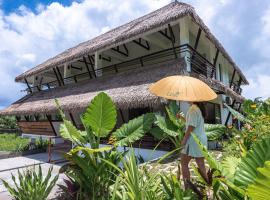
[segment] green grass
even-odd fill
[[[28,149],[28,145],[30,141],[30,139],[26,138],[20,138],[22,137],[15,135],[17,134],[10,134],[4,133],[6,134],[0,134],[0,151],[7,151],[18,152],[23,151]]]

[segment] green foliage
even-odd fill
[[[126,124],[125,124],[115,131],[112,135],[112,136],[118,141],[114,144],[118,146],[123,146],[132,144],[134,141],[139,140],[142,136],[143,138],[144,134],[148,132],[151,128],[154,121],[154,114],[150,113],[149,113],[136,118],[131,120]]]
[[[265,200],[269,198],[270,194],[270,161],[266,161],[263,168],[259,168],[257,169],[259,174],[258,175],[253,184],[249,185],[247,189],[247,192],[250,197],[255,200]]]
[[[18,129],[17,121],[15,117],[11,116],[0,116],[0,129]]]
[[[197,199],[193,192],[189,190],[185,191],[182,189],[180,181],[173,175],[162,174],[158,173],[155,169],[148,170],[145,165],[139,167],[137,164],[135,155],[132,149],[129,155],[123,163],[124,171],[119,167],[108,162],[108,164],[112,166],[119,171],[120,175],[115,182],[115,184],[111,186],[111,192],[112,200],[172,200],[170,199],[180,200]]]
[[[29,149],[30,138],[23,138],[15,134],[11,134],[7,133],[8,134],[0,134],[0,151],[6,151],[19,152],[24,151]]]
[[[130,144],[143,137],[145,133],[149,131],[154,120],[154,114],[146,114],[130,121],[127,123],[122,125],[119,129],[112,133],[111,133],[116,123],[116,109],[114,103],[108,95],[102,92],[97,95],[90,103],[85,112],[81,117],[81,120],[85,128],[85,131],[81,131],[74,127],[71,122],[66,119],[63,111],[61,110],[59,102],[56,99],[56,103],[63,119],[63,123],[60,127],[60,133],[62,137],[71,141],[78,146],[66,154],[66,158],[71,162],[61,168],[61,172],[63,172],[73,181],[80,186],[79,198],[84,199],[88,198],[93,199],[109,199],[109,193],[108,190],[109,186],[113,184],[119,173],[115,168],[107,164],[107,161],[117,166],[122,160],[126,152],[121,153],[116,150],[116,148],[109,147],[99,148],[100,144],[100,139],[106,137],[110,134],[112,135],[110,141],[116,146]],[[90,147],[86,145],[89,143]]]
[[[164,200],[173,200],[171,199],[180,200],[191,200],[197,199],[195,194],[190,190],[183,190],[181,186],[181,182],[178,180],[176,176],[171,174],[169,175],[164,174],[160,176],[162,185],[162,189],[164,194]]]
[[[105,137],[107,136],[109,132],[111,132],[114,127],[116,123],[117,114],[115,106],[112,100],[108,95],[103,92],[101,92],[93,99],[87,109],[83,116],[85,120],[86,125],[88,125],[92,128],[93,134],[97,137]]]
[[[53,187],[54,187],[58,179],[58,175],[53,178],[52,179],[51,175],[53,168],[50,168],[45,178],[43,178],[43,175],[42,170],[40,165],[37,173],[34,168],[30,170],[27,170],[22,173],[18,170],[18,180],[12,173],[12,179],[14,183],[15,187],[11,187],[6,181],[2,179],[2,181],[4,185],[8,190],[12,197],[17,200],[46,200]]]
[[[265,162],[266,161],[270,160],[270,138],[266,138],[256,143],[251,150],[248,151],[246,156],[242,158],[242,159],[235,174],[235,182],[234,180],[235,185],[246,188],[249,184],[252,184],[255,180],[258,174],[257,168],[259,167],[263,167]]]
[[[204,129],[205,127],[205,130],[208,140],[212,141],[213,140],[217,140],[223,137],[226,133],[226,127],[224,125],[220,124],[205,124]]]
[[[79,195],[80,199],[87,199],[89,196],[92,199],[108,199],[108,190],[110,185],[112,185],[118,173],[116,170],[105,162],[103,160],[113,163],[118,166],[126,152],[121,153],[111,149],[113,147],[105,147],[97,149],[93,149],[86,147],[76,147],[66,154],[66,158],[70,161],[70,163],[62,167],[60,171],[63,172],[80,186],[80,191]]]

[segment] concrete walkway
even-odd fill
[[[33,167],[33,165],[41,165],[44,176],[52,165],[53,166],[52,177],[58,174],[60,167],[66,163],[51,164],[47,163],[48,159],[48,154],[46,153],[39,153],[41,154],[37,154],[26,156],[16,157],[12,158],[2,159],[0,161],[0,179],[2,179],[6,181],[11,184],[13,184],[13,182],[11,178],[11,173],[15,175],[17,178],[17,173],[19,167],[20,171]],[[11,197],[10,197],[8,192],[1,181],[0,182],[0,200],[11,200]],[[53,160],[57,160],[62,159],[62,156],[59,154],[53,154],[52,158]],[[60,174],[57,184],[62,183],[65,176],[64,174]],[[49,196],[53,197],[56,192],[57,188],[56,186],[53,190],[52,194]]]

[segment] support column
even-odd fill
[[[64,65],[64,77],[63,77],[65,85],[68,81],[69,82],[70,81],[65,79],[69,77],[72,75],[71,72],[71,68],[66,62]]]
[[[189,33],[189,25],[187,17],[183,17],[185,18],[181,18],[179,23],[180,31],[180,45],[189,44],[190,44]],[[187,72],[191,72],[191,63],[187,60],[190,59],[191,59],[191,55],[189,51],[182,52],[180,56],[185,58],[186,64],[186,68]]]
[[[102,63],[103,65],[102,60],[102,53],[96,52],[95,53],[95,63],[94,67],[96,72],[96,77],[98,77],[102,76],[102,70],[101,68],[103,67]]]

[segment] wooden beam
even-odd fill
[[[126,121],[125,121],[123,113],[121,109],[119,109],[119,112],[122,120],[125,124]]]
[[[69,66],[73,69],[74,69],[82,71],[82,67],[77,67],[72,65],[72,64]]]
[[[214,74],[216,70],[216,66],[219,54],[219,49],[217,49],[216,52],[213,64],[213,68],[211,74],[211,78],[215,77],[214,76]]]
[[[88,64],[85,57],[83,55],[83,60],[85,64],[87,71],[89,75],[90,79],[92,79],[92,76],[90,70],[88,66]],[[90,61],[91,63],[91,60]],[[95,73],[94,72],[94,74],[95,74]]]
[[[196,51],[199,43],[199,42],[201,34],[201,30],[202,32],[201,28],[199,28],[197,34],[195,43],[194,48]]]
[[[142,38],[137,39],[140,41],[134,40],[133,41],[134,43],[143,48],[149,51],[150,50],[150,46],[148,41],[146,40],[145,39],[145,44],[142,43]]]
[[[57,81],[60,87],[62,85],[57,73],[54,67],[53,69],[54,73],[56,77]]]
[[[231,81],[230,82],[230,88],[231,88],[233,83],[236,72],[236,70],[234,69]]]
[[[59,75],[59,77],[64,87],[64,84],[65,86],[64,80],[60,71],[58,67],[56,67],[56,69]]]
[[[95,79],[96,77],[96,72],[94,68],[94,58],[92,56],[88,55],[88,57],[90,64],[92,70],[94,74]]]
[[[231,115],[231,114],[230,110],[229,112],[226,119],[225,124],[226,127],[228,124],[229,119]],[[236,99],[235,101],[234,99],[232,105],[230,105],[233,109],[235,102],[236,104]]]
[[[161,35],[168,39],[168,40],[173,41],[173,38],[172,37],[168,35],[168,31],[166,27],[163,33],[163,31],[158,31]]]
[[[106,60],[104,61],[111,62],[112,60],[110,56],[106,57],[105,57],[100,54],[99,57],[99,59]]]
[[[71,121],[72,121],[73,125],[77,128],[78,128],[75,121],[73,116],[72,113],[69,113]]]
[[[120,46],[117,46],[116,48],[112,48],[110,49],[118,53],[127,57],[129,56],[129,52],[126,46],[126,44],[123,44],[123,47],[125,51],[120,50]]]
[[[25,82],[26,83],[30,93],[32,93],[32,90],[26,78],[24,78]]]
[[[168,24],[168,28],[170,33],[170,37],[173,39],[171,41],[174,54],[176,60],[178,58],[175,48],[175,44],[174,46],[175,42],[175,37],[171,26],[169,25],[171,24]]]
[[[51,117],[51,115],[46,114],[47,119],[49,122],[53,131],[54,135],[57,136],[57,134],[52,122]]]

